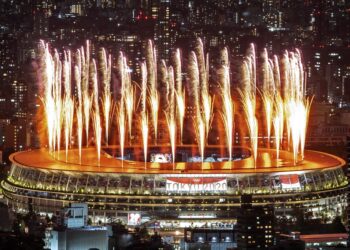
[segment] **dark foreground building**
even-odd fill
[[[242,250],[249,249],[266,249],[274,244],[274,210],[272,206],[252,206],[252,195],[242,195],[241,198],[241,209],[237,217],[237,247]]]
[[[186,228],[184,232],[184,239],[183,244],[181,249],[187,250],[198,249],[204,250],[208,249],[209,250],[213,249],[218,250],[234,249],[237,246],[235,238],[235,230],[231,227],[223,227],[219,228]]]

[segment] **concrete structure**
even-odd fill
[[[72,203],[69,208],[64,208],[62,211],[64,215],[64,229],[54,229],[50,228],[46,230],[45,247],[51,250],[85,250],[89,249],[110,250],[110,238],[113,234],[111,226],[88,226],[87,221],[88,209],[87,204],[81,203]]]
[[[87,250],[91,249],[108,250],[109,248],[109,239],[112,235],[112,231],[110,227],[84,227],[82,228],[72,228],[61,231],[53,230],[47,233],[47,247],[52,250]]]
[[[68,208],[64,209],[64,225],[68,228],[76,228],[83,227],[87,225],[88,215],[88,205],[84,203],[74,203]]]

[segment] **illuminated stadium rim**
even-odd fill
[[[345,165],[345,161],[337,156],[317,151],[306,150],[304,160],[300,161],[294,166],[292,153],[285,151],[280,151],[280,159],[277,161],[274,157],[276,153],[274,149],[259,148],[257,160],[255,167],[253,156],[240,160],[221,162],[186,162],[162,163],[122,160],[114,158],[107,154],[102,154],[99,163],[97,159],[95,148],[84,148],[82,151],[81,163],[78,156],[78,149],[70,149],[66,160],[66,152],[63,150],[55,153],[55,158],[45,149],[41,149],[14,153],[10,157],[11,162],[19,166],[44,170],[49,170],[75,172],[109,173],[132,174],[247,174],[264,173],[287,172],[308,171],[335,168],[341,167]],[[216,148],[220,149],[220,146],[209,146],[206,148]],[[191,149],[193,145],[180,146]],[[111,146],[107,147],[118,149],[118,146]]]

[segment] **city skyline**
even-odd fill
[[[98,50],[103,46],[109,54],[117,55],[122,50],[127,56],[129,67],[135,70],[134,77],[137,81],[141,75],[140,62],[145,60],[145,52],[148,39],[154,40],[158,53],[158,58],[170,63],[176,48],[180,48],[185,58],[194,47],[197,38],[202,38],[206,51],[210,53],[210,59],[213,66],[219,63],[216,58],[221,49],[226,46],[229,48],[231,67],[234,71],[238,71],[240,63],[245,55],[250,43],[255,43],[260,54],[265,47],[270,55],[282,56],[285,49],[297,48],[301,50],[307,76],[308,94],[315,96],[315,102],[332,103],[337,107],[347,107],[349,92],[349,66],[348,57],[349,36],[348,13],[345,1],[302,1],[298,2],[280,1],[264,1],[260,3],[252,1],[235,1],[208,3],[204,2],[186,1],[173,2],[167,1],[133,2],[101,1],[100,5],[93,6],[93,1],[56,2],[44,1],[17,1],[13,4],[2,2],[2,58],[3,64],[1,74],[3,84],[0,105],[3,117],[2,125],[8,132],[2,142],[17,150],[37,143],[34,138],[26,139],[34,128],[24,122],[36,113],[35,99],[27,97],[36,94],[38,88],[35,83],[40,82],[37,78],[38,51],[40,39],[44,39],[59,50],[67,48],[73,51],[83,45],[87,39],[91,41],[93,56],[98,57]],[[301,13],[309,13],[303,18],[291,17],[291,10],[303,7]],[[221,17],[221,23],[207,14],[208,11],[217,18]],[[321,35],[328,29],[328,35]],[[13,137],[17,142],[12,145]],[[24,75],[31,75],[31,79]]]
[[[349,246],[349,234],[350,88],[350,4],[344,0],[58,0],[2,0],[0,4],[0,191],[0,249],[118,249],[122,250],[151,249],[197,250],[202,249],[278,249],[339,248]]]

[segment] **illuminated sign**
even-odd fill
[[[225,178],[209,178],[197,177],[199,178],[194,177],[194,178],[181,177],[177,178],[176,177],[172,178],[167,178],[166,183],[166,191],[173,192],[222,192],[227,191],[227,182]]]
[[[297,174],[292,174],[294,175],[281,175],[279,178],[281,183],[282,189],[297,189],[301,187],[300,184],[299,179]]]
[[[133,226],[137,226],[141,224],[141,214],[139,213],[129,213],[128,216],[128,225]]]
[[[199,212],[197,213],[182,213],[177,217],[179,218],[186,219],[186,218],[190,219],[201,218],[216,218],[216,214],[211,213]]]
[[[155,154],[151,154],[150,157],[150,162],[165,163],[173,162],[172,161],[172,155],[170,154],[164,154],[159,153]]]

